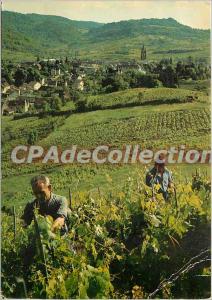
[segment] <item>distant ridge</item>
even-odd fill
[[[166,53],[166,52],[175,54],[175,49],[184,50],[181,52],[189,55],[189,49],[203,57],[208,57],[209,53],[209,48],[210,30],[194,29],[188,26],[181,24],[172,18],[162,19],[146,19],[122,21],[109,23],[105,24],[91,21],[77,21],[58,16],[34,14],[23,14],[14,12],[2,11],[2,53],[3,59],[21,60],[22,59],[35,59],[36,56],[46,56],[65,55],[72,56],[77,53],[80,57],[95,59],[120,59],[139,58],[139,50],[143,42],[147,47],[150,58],[154,58],[154,53]],[[176,50],[176,55],[180,53]]]

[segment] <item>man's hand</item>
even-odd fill
[[[51,229],[53,231],[51,232],[55,232],[58,228],[59,229],[65,224],[65,220],[64,217],[58,217],[54,222]]]
[[[169,182],[168,189],[170,193],[174,193],[175,191],[175,186],[173,182]]]
[[[28,226],[28,225],[22,218],[21,221],[21,225],[23,228],[27,228]]]
[[[174,189],[175,187],[174,183],[170,181],[169,180],[168,186],[170,189]]]

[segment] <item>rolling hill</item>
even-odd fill
[[[139,59],[140,55],[140,46],[144,43],[147,48],[148,54],[148,59],[160,59],[166,55],[171,56],[176,59],[191,56],[209,59],[210,53],[210,31],[195,29],[184,25],[171,18],[165,19],[150,19],[132,20],[116,22],[105,24],[88,21],[75,21],[63,17],[33,14],[23,14],[6,11],[2,11],[2,53],[3,59],[19,60],[33,60],[37,55],[42,56],[72,56],[77,51],[79,57],[87,59],[119,60],[126,59]]]
[[[55,180],[54,186],[58,193],[67,192],[67,181],[62,188],[57,184],[58,180],[67,180],[73,191],[95,189],[99,186],[108,189],[105,173],[110,175],[114,181],[113,186],[120,186],[134,169],[145,170],[143,164],[103,164],[99,165],[91,164],[63,164],[50,162],[46,164],[38,163],[15,165],[11,160],[11,151],[18,145],[26,145],[30,132],[37,131],[37,140],[35,144],[48,149],[53,145],[57,145],[62,150],[68,149],[73,145],[77,145],[78,149],[93,149],[100,145],[106,145],[115,149],[122,149],[126,145],[139,145],[143,149],[165,149],[185,145],[190,149],[209,149],[210,141],[210,114],[208,97],[200,92],[195,92],[199,99],[191,103],[183,103],[161,104],[161,99],[172,98],[171,89],[164,88],[162,89],[149,89],[145,97],[149,99],[158,99],[158,105],[152,105],[136,106],[113,109],[100,110],[82,113],[75,113],[68,116],[50,116],[42,118],[37,116],[14,120],[12,116],[3,116],[2,129],[2,165],[3,183],[2,196],[5,205],[13,203],[9,200],[14,199],[19,205],[24,203],[30,196],[29,178],[38,173],[46,173]],[[183,178],[185,174],[190,177],[195,168],[200,168],[210,173],[210,164],[188,164],[172,165],[168,167],[178,168],[179,175]],[[188,90],[172,89],[175,96],[192,95],[193,91]],[[123,101],[137,93],[144,92],[143,88],[124,92]],[[122,92],[110,94],[111,101],[115,102]],[[98,99],[108,102],[107,94]]]

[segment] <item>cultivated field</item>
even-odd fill
[[[75,112],[65,116],[31,117],[15,120],[11,117],[3,117],[2,128],[3,149],[2,154],[2,169],[3,173],[2,188],[2,218],[3,222],[2,233],[2,287],[5,297],[56,298],[176,298],[206,298],[210,296],[209,254],[210,238],[210,164],[184,164],[167,166],[173,173],[176,190],[170,190],[170,199],[168,203],[159,195],[154,195],[153,190],[145,185],[145,174],[150,165],[135,164],[97,165],[90,163],[86,165],[69,164],[64,166],[59,163],[43,165],[39,163],[18,165],[12,164],[10,157],[12,148],[20,144],[27,145],[30,138],[34,137],[34,144],[48,148],[53,145],[59,145],[63,150],[75,144],[82,148],[91,149],[99,145],[107,145],[113,148],[121,148],[128,144],[139,144],[142,148],[159,149],[164,147],[185,145],[187,148],[210,149],[210,113],[207,95],[196,91],[166,89],[142,89],[91,97],[89,101],[100,104],[102,109],[83,113]],[[37,216],[38,228],[33,223],[27,230],[22,228],[20,218],[25,204],[33,198],[30,185],[30,179],[39,172],[50,176],[54,192],[65,196],[69,199],[69,188],[72,196],[71,203],[72,210],[71,229],[65,238],[61,238],[59,234],[53,236],[50,230],[52,223],[51,219]],[[34,245],[36,258],[33,264],[27,267],[27,259],[30,259],[31,252],[26,255],[27,245]],[[112,110],[113,103],[120,104],[123,98],[122,109],[115,105]],[[136,103],[142,93],[144,102]],[[174,275],[178,270],[179,278]],[[192,95],[194,100],[188,101]]]

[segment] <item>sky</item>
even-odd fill
[[[211,27],[210,22],[210,16],[211,4],[210,0],[141,0],[137,1],[131,0],[101,0],[97,1],[93,0],[2,0],[3,4],[2,6],[3,10],[15,11],[22,13],[35,13],[62,16],[74,20],[95,21],[105,23],[114,22],[122,20],[150,18],[167,18],[171,17],[183,24],[196,28],[207,29]]]

